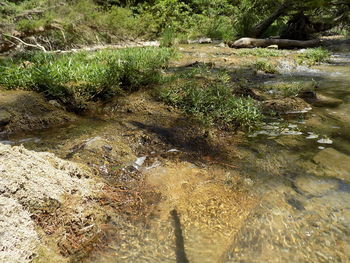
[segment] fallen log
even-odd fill
[[[307,48],[319,46],[321,45],[321,40],[318,39],[305,41],[296,40],[284,39],[266,39],[246,38],[242,38],[232,43],[232,42],[227,45],[232,48],[254,48],[258,47],[265,48],[273,45],[277,45],[279,49],[280,48],[284,49],[297,48]]]

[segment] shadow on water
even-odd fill
[[[186,255],[184,243],[184,239],[179,215],[176,209],[172,210],[170,213],[171,217],[172,216],[174,223],[174,229],[176,241],[176,262],[179,263],[189,263],[189,261]]]
[[[162,142],[173,147],[180,148],[178,149],[187,152],[194,153],[203,155],[218,156],[223,157],[224,153],[222,149],[218,146],[212,144],[208,138],[207,132],[197,129],[193,126],[187,127],[179,125],[168,127],[164,127],[157,125],[150,125],[135,121],[132,121],[131,124],[139,128],[156,135]]]

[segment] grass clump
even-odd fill
[[[183,75],[169,86],[164,88],[159,91],[159,97],[167,103],[180,109],[186,113],[191,115],[208,125],[217,125],[224,128],[234,128],[241,127],[251,129],[261,120],[262,116],[259,109],[255,104],[253,99],[234,96],[234,90],[230,82],[230,77],[225,73],[211,73],[208,71],[203,71],[198,75],[198,70],[195,72],[190,72],[185,75]],[[191,77],[196,76],[195,79]]]
[[[309,65],[315,65],[324,62],[328,62],[330,58],[331,54],[327,49],[320,47],[316,48],[312,48],[306,49],[302,54],[301,52],[298,56],[298,60],[299,64],[305,63]]]
[[[264,57],[278,57],[283,55],[284,53],[284,52],[280,50],[276,50],[264,48],[256,48],[252,49],[240,49],[235,51],[235,54],[239,56],[247,56]]]
[[[100,99],[106,99],[124,92],[130,92],[135,91],[142,87],[157,83],[162,79],[160,70],[167,65],[169,61],[175,54],[174,50],[165,48],[155,48],[133,48],[117,50],[105,50],[92,53],[84,52],[80,52],[72,54],[63,54],[59,55],[42,53],[35,53],[0,62],[0,85],[9,89],[15,89],[19,88],[23,89],[32,90],[44,93],[49,98],[58,99],[64,103],[73,105],[78,108],[84,108],[84,104],[88,101]]]
[[[257,71],[262,71],[266,73],[274,74],[278,73],[277,67],[269,61],[265,59],[257,59],[256,61],[249,65],[251,68]]]
[[[300,92],[304,90],[302,83],[298,82],[291,82],[285,83],[287,82],[282,82],[280,83],[276,83],[268,85],[264,85],[259,88],[260,89],[268,93],[274,98],[279,98],[296,97]]]

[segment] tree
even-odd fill
[[[284,30],[281,30],[282,37],[294,39],[303,40],[312,38],[314,34],[329,30],[337,26],[346,27],[349,25],[350,4],[350,0],[304,0],[306,1],[295,0],[271,1],[273,0],[257,1],[252,1],[248,4],[246,0],[241,0],[239,7],[243,7],[243,12],[247,12],[250,17],[257,20],[254,24],[245,30],[246,36],[258,38],[263,36],[267,29],[278,20],[284,21]]]

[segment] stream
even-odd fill
[[[109,244],[106,252],[97,254],[87,261],[96,263],[129,262],[260,262],[350,262],[350,55],[340,53],[332,56],[331,63],[318,66],[311,70],[286,71],[269,81],[278,82],[297,81],[303,83],[314,81],[318,82],[317,93],[335,99],[332,103],[321,105],[303,113],[292,113],[282,117],[267,120],[261,130],[247,135],[244,141],[235,146],[236,156],[233,164],[238,169],[213,165],[202,165],[185,160],[177,161],[171,160],[160,162],[147,156],[151,163],[143,164],[144,159],[139,160],[140,171],[146,177],[147,183],[159,191],[162,197],[147,223],[132,223],[117,215],[111,220],[121,229],[118,240]],[[8,138],[4,143],[15,145],[22,144],[31,149],[43,151],[52,151],[64,157],[62,152],[64,142],[85,134],[97,133],[107,125],[104,121],[96,119],[86,119],[81,122],[52,130],[40,131]],[[167,154],[183,150],[168,147]],[[117,122],[107,124],[112,127],[121,123]],[[113,128],[108,134],[113,134]]]

